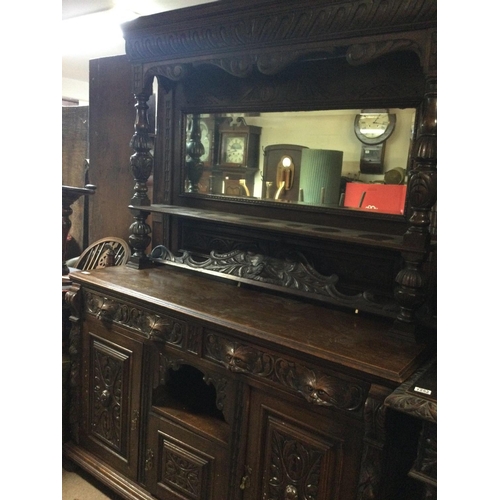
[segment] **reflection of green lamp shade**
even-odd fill
[[[304,149],[302,152],[300,175],[300,188],[303,194],[303,201],[307,203],[320,204],[324,203],[330,205],[338,206],[339,202],[343,153],[342,151],[311,149]]]

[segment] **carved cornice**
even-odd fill
[[[132,61],[147,60],[190,58],[220,53],[236,52],[253,47],[263,47],[272,52],[273,48],[286,47],[292,51],[295,44],[318,44],[349,37],[411,29],[415,30],[435,26],[437,6],[435,0],[408,0],[404,2],[396,0],[345,0],[333,2],[292,2],[285,4],[239,6],[235,9],[215,4],[209,8],[205,7],[197,14],[193,11],[184,15],[178,12],[171,16],[159,15],[152,19],[139,19],[123,25],[126,42],[126,53]]]
[[[188,327],[186,322],[166,315],[160,315],[148,312],[117,300],[92,292],[84,291],[85,311],[93,315],[97,318],[105,322],[109,322],[119,324],[135,330],[148,339],[163,342],[181,348],[185,345]]]
[[[348,295],[342,293],[335,287],[339,279],[337,275],[325,276],[318,273],[302,254],[297,254],[287,259],[279,259],[260,254],[237,250],[224,253],[211,252],[209,257],[203,260],[188,251],[184,251],[179,255],[175,255],[165,248],[163,258],[153,260],[200,271],[209,271],[215,274],[230,276],[241,281],[254,282],[274,288],[279,288],[298,295],[312,295],[318,298],[337,305],[379,314],[389,317],[395,317],[397,310],[394,303],[390,302],[379,303],[368,292]]]
[[[229,340],[209,332],[205,346],[204,356],[221,364],[231,371],[237,373],[243,373],[267,379],[273,382],[278,383],[300,394],[310,403],[315,405],[331,407],[352,412],[360,410],[366,398],[367,390],[361,383],[344,380],[326,374],[276,354],[265,352],[248,345]]]

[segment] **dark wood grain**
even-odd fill
[[[414,345],[392,337],[388,333],[392,322],[380,318],[364,316],[320,306],[251,289],[246,289],[180,270],[165,268],[136,271],[122,266],[83,273],[79,272],[70,274],[74,281],[114,294],[123,294],[138,301],[144,306],[171,310],[191,318],[220,326],[248,338],[270,343],[287,350],[293,350],[316,357],[324,361],[382,378],[391,383],[402,382],[418,365],[419,360],[426,350],[426,345]]]

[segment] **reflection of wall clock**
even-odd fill
[[[360,172],[370,174],[379,174],[383,173],[383,164],[386,142],[393,132],[396,124],[396,115],[391,113],[386,109],[373,109],[371,110],[361,110],[361,113],[356,115],[354,123],[354,130],[357,137],[363,144],[361,149],[360,166]]]
[[[259,164],[259,150],[261,127],[247,125],[243,117],[238,117],[235,124],[230,117],[219,125],[220,144],[219,157],[219,162],[221,166],[238,166],[248,168],[258,168]]]

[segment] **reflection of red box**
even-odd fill
[[[372,184],[368,183],[347,182],[344,201],[344,206],[358,208],[362,210],[376,211],[393,214],[403,214],[404,210],[407,185]]]

